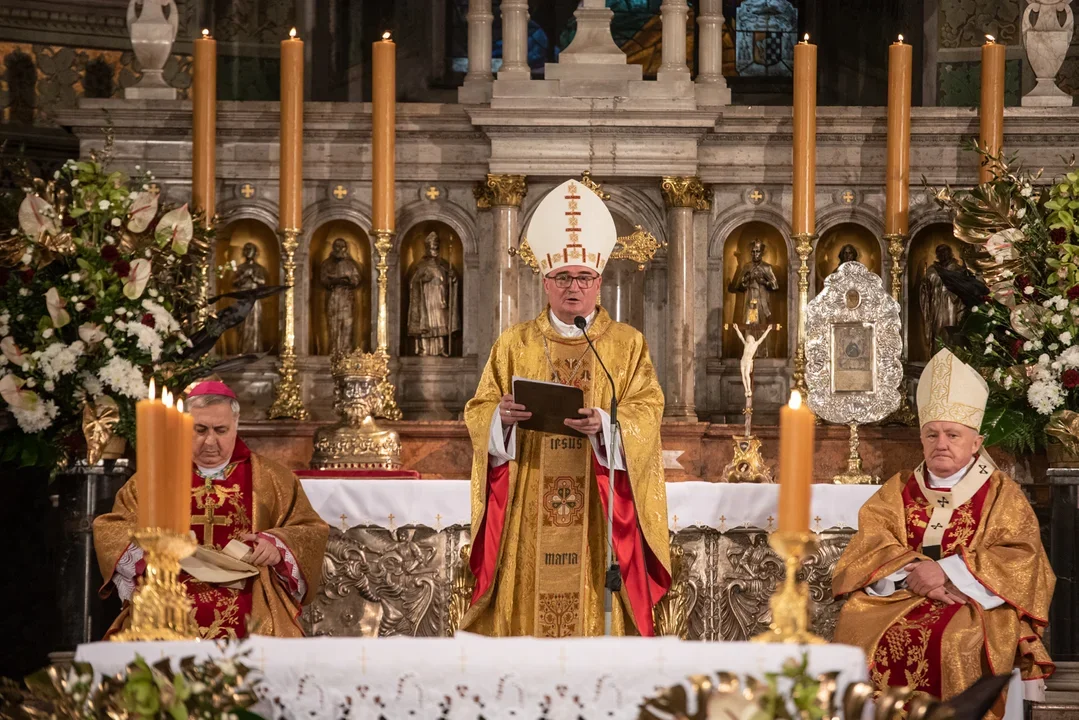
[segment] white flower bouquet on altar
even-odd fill
[[[987,284],[980,289],[986,294],[944,343],[960,358],[978,370],[989,383],[990,395],[982,428],[988,445],[999,445],[1014,453],[1030,452],[1046,444],[1079,454],[1079,225],[1079,173],[1072,171],[1050,184],[997,158],[985,157],[996,169],[993,179],[968,191],[953,191],[946,187],[937,193],[937,202],[954,212],[954,236],[966,244],[968,260]]]
[[[0,232],[0,394],[14,421],[2,435],[3,461],[28,466],[54,467],[58,462],[85,456],[93,464],[113,436],[134,440],[134,402],[146,396],[149,377],[178,390],[206,371],[206,364],[192,353],[187,324],[200,308],[195,282],[211,243],[211,230],[185,206],[165,207],[149,172],[133,177],[107,169],[109,146],[100,158],[94,154],[89,161],[69,161],[48,181],[22,177],[23,197],[17,200],[18,214]]]

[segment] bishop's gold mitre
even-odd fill
[[[920,426],[936,421],[945,421],[958,423],[980,431],[988,396],[988,386],[984,378],[968,365],[961,361],[947,349],[941,349],[928,363],[921,374],[917,390],[917,401]]]
[[[614,219],[602,199],[590,188],[578,180],[569,180],[551,190],[541,201],[534,212],[524,235],[537,261],[541,274],[546,275],[552,271],[568,266],[585,266],[594,269],[601,274],[618,240]]]

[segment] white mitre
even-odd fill
[[[603,201],[590,189],[577,180],[568,180],[550,191],[541,201],[532,215],[524,236],[536,258],[542,276],[566,266],[584,266],[595,269],[601,275],[617,241],[617,234],[613,217]]]
[[[920,426],[936,421],[945,421],[959,423],[976,430],[980,430],[988,398],[988,386],[983,377],[972,368],[958,359],[947,349],[941,349],[928,363],[921,374],[917,390],[917,401]]]

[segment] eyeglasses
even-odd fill
[[[553,281],[556,287],[560,289],[569,289],[574,281],[580,289],[590,289],[598,278],[599,276],[590,274],[580,275],[570,275],[567,273],[560,273],[556,275],[548,278]]]

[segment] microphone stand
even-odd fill
[[[588,344],[610,383],[612,396],[610,404],[610,437],[606,440],[609,475],[608,481],[606,570],[605,579],[605,636],[612,636],[613,594],[621,589],[621,578],[619,565],[613,553],[613,518],[615,471],[615,458],[620,457],[616,441],[620,436],[617,418],[617,393],[613,378],[603,362],[587,332],[587,321],[582,316],[576,316],[573,324],[581,330]]]

